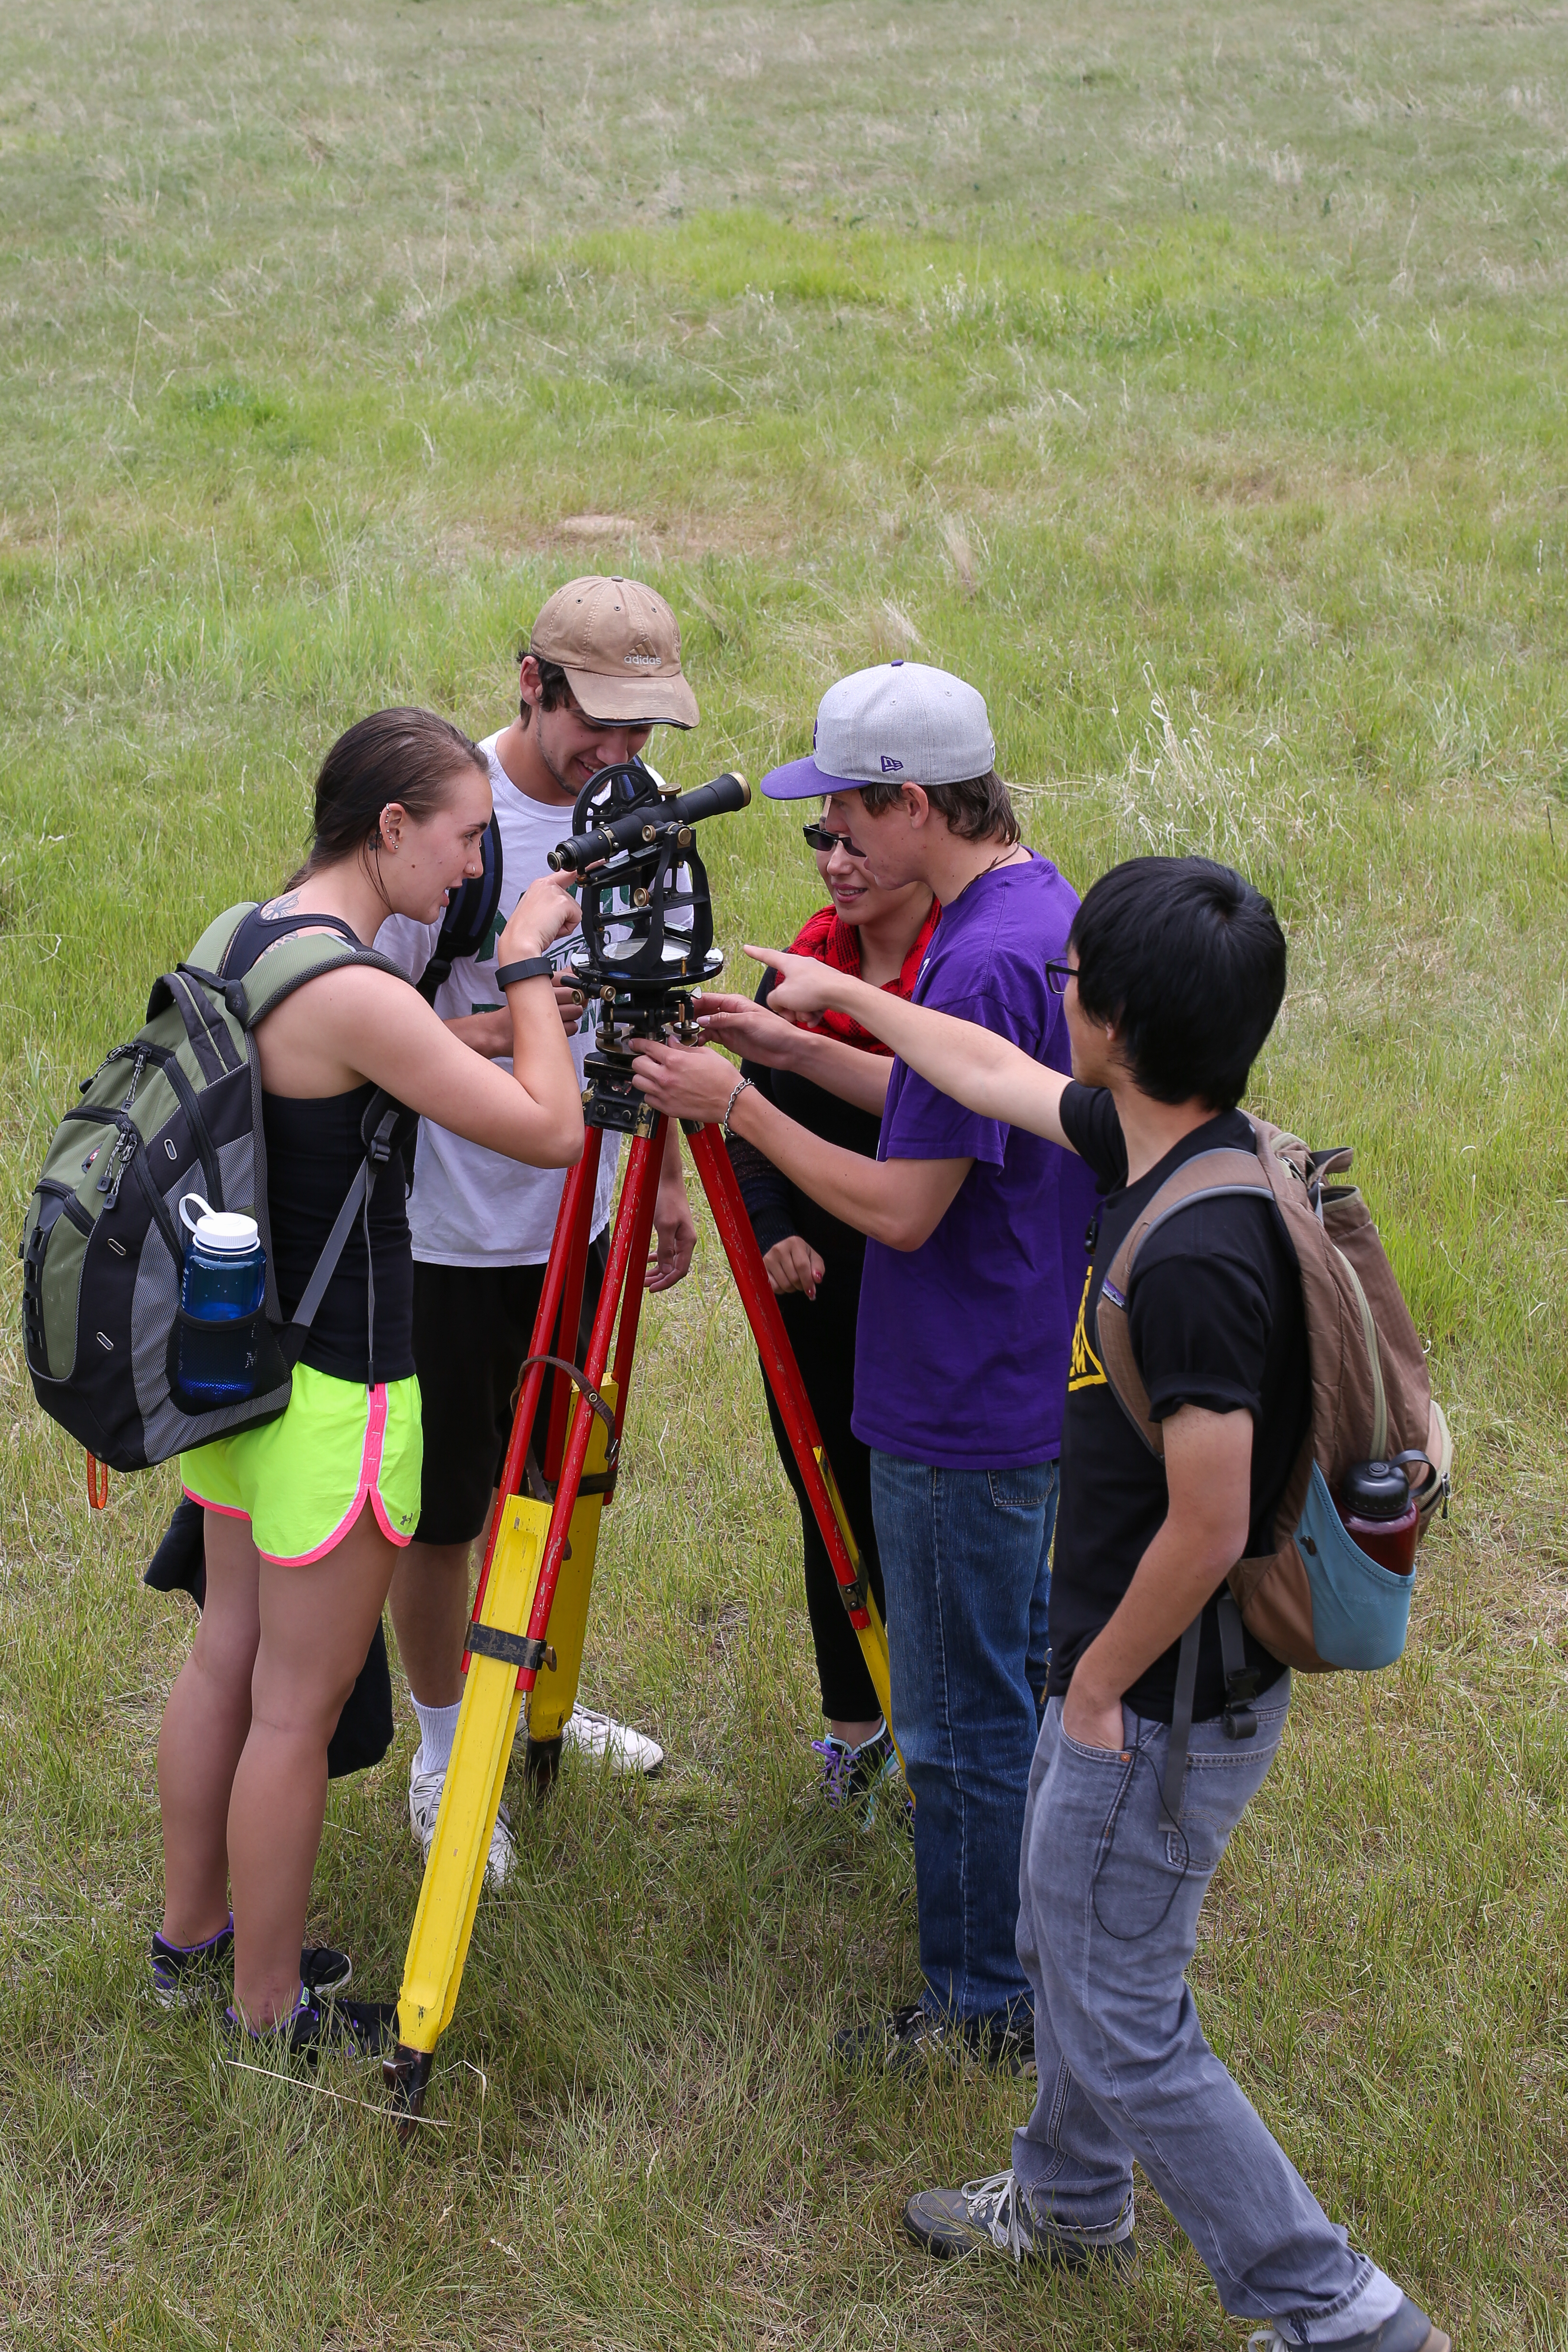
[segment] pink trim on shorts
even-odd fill
[[[212,1511],[217,1515],[248,1521],[250,1515],[238,1507],[223,1506],[210,1500],[187,1486],[183,1486],[183,1492],[186,1498],[195,1501],[204,1508]]]
[[[382,1532],[395,1547],[405,1548],[412,1540],[412,1534],[400,1534],[391,1524],[378,1489],[388,1412],[388,1389],[383,1383],[368,1391],[367,1425],[358,1484],[352,1502],[334,1530],[324,1541],[306,1555],[288,1557],[260,1553],[270,1564],[295,1566],[312,1565],[337,1546],[350,1529],[368,1496]]]

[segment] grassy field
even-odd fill
[[[0,19],[0,569],[5,689],[0,769],[0,1194],[13,1236],[55,1119],[213,909],[277,885],[302,847],[314,765],[343,724],[387,700],[431,701],[481,733],[507,717],[517,635],[556,583],[582,568],[641,572],[676,605],[705,722],[655,754],[684,782],[804,749],[817,695],[838,670],[908,648],[981,685],[1030,832],[1078,884],[1136,847],[1218,849],[1272,891],[1291,939],[1292,987],[1256,1099],[1317,1142],[1354,1140],[1458,1435],[1456,1507],[1427,1547],[1410,1652],[1395,1673],[1302,1691],[1281,1764],[1225,1863],[1195,1971],[1211,2035],[1333,2211],[1470,2347],[1568,2345],[1568,1960],[1563,1083],[1568,784],[1568,7],[1474,0],[1070,9],[1059,0],[808,0],[683,5],[61,1]],[[897,1833],[841,1833],[810,1807],[814,1700],[788,1494],[770,1457],[755,1374],[708,1234],[691,1281],[656,1303],[590,1642],[589,1696],[657,1730],[671,1769],[646,1789],[573,1771],[526,1832],[517,1892],[486,1903],[423,2134],[402,2145],[362,2079],[322,2077],[361,2107],[224,2066],[214,2035],[149,2011],[142,1978],[161,1885],[152,1746],[189,1621],[137,1583],[173,1473],[127,1482],[89,1518],[80,1457],[35,1410],[21,1363],[16,1274],[0,1295],[0,1767],[5,1792],[0,2342],[70,2347],[855,2347],[1213,2346],[1241,2336],[1151,2197],[1135,2281],[1115,2288],[925,2263],[897,2228],[907,2193],[1003,2164],[1016,2091],[944,2079],[897,2088],[831,2072],[830,2027],[915,1985],[911,1869]],[[408,1732],[382,1770],[333,1794],[313,1925],[353,1948],[366,1990],[393,1990],[417,1885],[403,1808]],[[815,901],[792,817],[757,808],[707,837],[726,942],[784,934]]]

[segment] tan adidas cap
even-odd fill
[[[594,719],[630,725],[664,723],[685,729],[699,722],[698,704],[681,669],[680,630],[669,604],[654,590],[623,578],[590,575],[571,581],[549,597],[534,624],[529,641],[530,654],[559,664],[583,712]]]

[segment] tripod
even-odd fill
[[[538,1791],[554,1779],[563,1727],[575,1704],[601,1514],[614,1496],[666,1120],[637,1093],[630,1071],[639,1036],[696,1035],[684,992],[636,1009],[617,1027],[617,990],[606,984],[600,1050],[586,1060],[585,1150],[564,1189],[467,1636],[462,1709],[405,1962],[394,2053],[384,2061],[385,2081],[412,2115],[420,2112],[437,2044],[454,2012],[519,1713],[528,1706],[528,1777]],[[775,1399],[884,1715],[891,1727],[886,1636],[717,1126],[682,1122]],[[606,1129],[632,1138],[602,1287],[581,1370],[549,1352],[552,1335],[579,1329],[596,1181]]]

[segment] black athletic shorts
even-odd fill
[[[413,1354],[421,1389],[423,1450],[421,1508],[415,1540],[444,1546],[472,1541],[484,1528],[510,1434],[519,1368],[528,1355],[546,1271],[544,1264],[488,1268],[457,1267],[415,1262],[413,1295]],[[608,1232],[591,1243],[575,1361],[581,1364],[606,1266]],[[547,1352],[565,1354],[557,1336]]]

